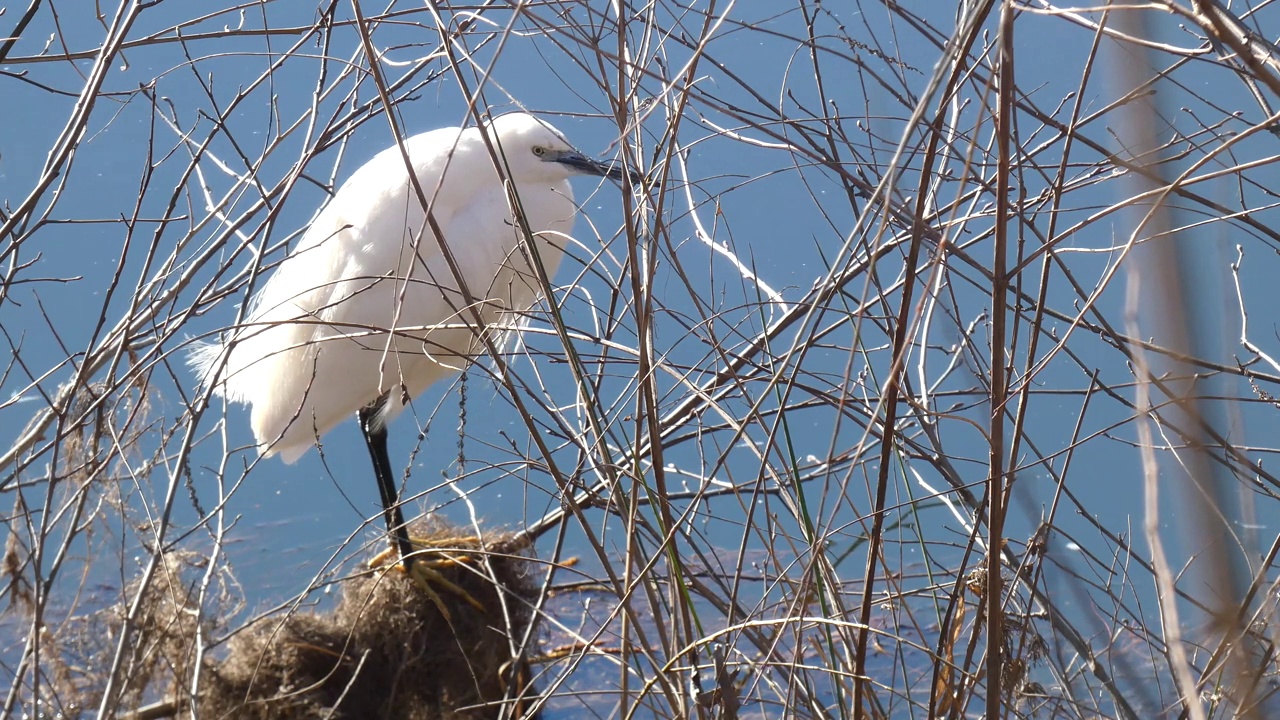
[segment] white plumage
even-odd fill
[[[352,173],[254,299],[247,320],[216,342],[197,347],[189,360],[204,384],[232,401],[252,405],[252,429],[262,453],[294,462],[339,421],[381,401],[376,425],[385,423],[434,382],[462,368],[479,349],[474,322],[411,182],[399,148],[392,146]],[[621,177],[617,169],[582,156],[553,127],[522,112],[494,118],[486,131],[506,163],[500,175],[478,128],[445,128],[410,137],[403,143],[415,174],[484,325],[512,323],[538,299],[540,285],[530,266],[502,176],[513,180],[541,261],[550,275],[559,264],[564,236],[571,231],[577,210],[567,178],[580,173]]]

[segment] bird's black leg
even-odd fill
[[[387,401],[385,397],[359,410],[357,417],[371,457],[384,511],[384,516],[389,534],[394,538],[402,562],[407,562],[407,558],[412,551],[407,529],[399,503],[399,499],[387,450],[387,432],[385,426],[378,424],[375,420],[384,403]]]

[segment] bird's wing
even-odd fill
[[[280,452],[287,460],[309,447],[312,441],[377,396],[376,363],[368,364],[368,347],[379,345],[366,328],[388,325],[393,300],[376,280],[397,274],[404,243],[421,228],[424,213],[412,187],[399,148],[394,147],[378,154],[346,180],[291,253],[278,267],[253,302],[247,322],[235,330],[229,343],[223,392],[232,401],[253,403],[253,429],[260,444],[275,443],[269,453]],[[459,131],[454,128],[417,135],[405,141],[421,187],[430,195],[439,183]],[[363,351],[357,359],[350,336],[359,336]]]

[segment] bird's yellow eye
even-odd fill
[[[534,146],[533,149],[533,153],[537,156],[541,157],[547,152],[546,148],[539,146]]]

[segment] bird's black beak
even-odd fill
[[[622,163],[615,161],[602,162],[586,156],[576,151],[563,151],[552,160],[560,163],[580,173],[585,174],[606,177],[617,181],[621,181],[625,172]],[[631,170],[629,174],[632,184],[639,184],[643,177],[637,170]]]

